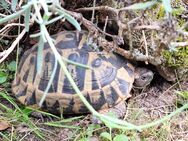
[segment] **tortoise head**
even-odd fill
[[[140,88],[142,88],[148,85],[149,85],[153,78],[154,74],[152,71],[146,68],[136,68],[135,71],[135,77],[134,86]]]

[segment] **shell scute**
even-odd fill
[[[134,78],[134,68],[129,62],[125,60],[121,57],[117,55],[107,54],[100,55],[93,51],[92,48],[87,45],[86,40],[86,35],[82,33],[77,38],[77,33],[73,32],[64,32],[52,37],[56,40],[55,44],[59,53],[64,57],[72,61],[86,65],[92,66],[93,69],[87,69],[80,67],[74,65],[69,63],[65,63],[69,72],[80,90],[84,96],[93,107],[98,110],[111,107],[115,105],[119,102],[126,99],[126,98],[130,97],[129,93],[131,89]],[[23,104],[30,105],[37,105],[40,101],[48,84],[51,75],[53,70],[56,59],[50,48],[48,44],[45,44],[45,47],[43,51],[43,55],[42,70],[40,74],[37,73],[37,46],[33,47],[25,53],[21,59],[16,79],[12,85],[12,91],[16,96]],[[54,113],[76,114],[85,113],[89,112],[81,100],[75,92],[65,74],[58,63],[54,79],[51,85],[44,103],[43,102],[42,108]]]
[[[25,104],[28,105],[33,105],[37,104],[36,101],[36,92],[34,90],[31,95],[32,96],[27,97],[25,100]]]

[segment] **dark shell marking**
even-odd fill
[[[121,101],[126,99],[130,97],[129,93],[132,87],[132,84],[134,80],[134,67],[130,63],[119,56],[111,54],[112,55],[97,55],[97,53],[91,50],[91,48],[87,46],[86,41],[87,34],[80,33],[79,37],[78,39],[75,32],[62,32],[52,37],[56,40],[56,46],[59,53],[64,57],[76,62],[83,64],[92,66],[93,70],[83,68],[70,64],[66,64],[69,71],[78,87],[82,93],[91,105],[97,110],[99,110],[107,108],[112,107]],[[20,102],[26,105],[32,105],[36,106],[39,102],[47,86],[49,80],[56,60],[48,44],[46,44],[43,53],[43,59],[42,70],[40,74],[37,74],[37,51],[36,46],[32,47],[30,50],[26,51],[21,59],[16,77],[12,85],[12,90],[13,92]],[[88,110],[75,92],[62,70],[58,64],[54,79],[50,88],[48,94],[42,106],[42,108],[50,112],[55,113],[73,114],[88,113]]]

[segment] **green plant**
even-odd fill
[[[10,10],[11,10],[9,4],[6,2],[8,1],[2,0],[0,2],[0,7],[2,7],[6,12],[11,13]],[[0,14],[0,16],[4,16],[2,15]]]
[[[2,84],[6,82],[7,82],[8,76],[12,76],[11,75],[9,72],[14,72],[16,69],[16,63],[17,62],[13,61],[8,64],[2,64],[0,68],[0,84]],[[8,69],[8,73],[7,72]]]
[[[44,135],[36,125],[30,120],[29,115],[29,114],[33,111],[26,108],[20,109],[19,107],[9,95],[5,92],[0,92],[0,97],[1,97],[9,102],[14,108],[15,109],[10,108],[5,105],[1,103],[0,104],[0,119],[2,118],[1,116],[2,114],[4,119],[5,117],[7,121],[11,124],[21,123],[27,125],[31,130],[33,132],[39,137],[42,139],[44,139]],[[8,138],[7,136],[6,138]]]
[[[187,68],[188,66],[188,46],[184,47],[180,47],[175,50],[171,51],[165,50],[162,52],[162,54],[166,60],[168,66],[176,68],[179,67],[183,67]]]
[[[137,126],[132,124],[125,121],[120,120],[113,117],[108,116],[98,113],[88,102],[82,94],[73,80],[66,67],[65,62],[64,64],[65,60],[62,57],[58,52],[51,37],[50,36],[46,27],[47,25],[52,23],[63,18],[67,20],[72,24],[74,25],[76,29],[80,31],[81,29],[79,23],[72,17],[68,14],[66,10],[62,8],[58,2],[59,1],[55,1],[33,0],[28,1],[25,5],[20,8],[22,9],[10,15],[0,19],[0,24],[4,23],[10,20],[15,19],[19,17],[24,15],[24,21],[25,27],[20,34],[24,35],[29,29],[30,25],[34,22],[38,24],[40,28],[40,29],[39,33],[30,36],[33,37],[39,37],[38,51],[37,66],[37,71],[40,72],[42,61],[43,56],[42,55],[42,51],[44,47],[44,44],[47,42],[50,46],[57,59],[56,64],[59,63],[66,76],[69,80],[74,89],[79,96],[80,98],[93,115],[100,119],[102,121],[107,125],[107,123],[110,129],[117,128],[127,130],[136,130],[140,131],[143,129],[151,127],[163,122],[166,120],[179,113],[188,107],[188,104],[186,104],[182,107],[176,111],[163,118],[148,124]],[[157,2],[155,1],[151,2],[148,2],[135,5],[131,7],[130,5],[129,10],[136,9],[144,9],[155,4]],[[171,0],[162,0],[163,3],[165,6],[166,13],[171,12],[171,8],[169,4]],[[17,4],[17,0],[13,0],[12,3],[12,10],[15,10]],[[42,9],[44,12],[44,14],[39,13]],[[51,79],[53,79],[54,75],[53,74],[55,73],[52,73]],[[122,138],[123,135],[120,134],[120,137],[115,137],[118,138]],[[53,72],[55,72],[56,68],[57,67],[54,67]],[[43,104],[41,100],[40,105]],[[28,117],[26,117],[26,122],[28,119]],[[46,94],[48,90],[49,89],[46,89]],[[5,76],[4,73],[2,76],[6,77]],[[53,81],[50,81],[49,83],[49,84]],[[52,15],[54,16],[56,17],[52,17]]]
[[[117,134],[113,136],[115,137],[112,137],[111,129],[110,128],[110,133],[106,132],[102,132],[100,135],[100,137],[110,141],[127,141],[130,139],[124,134]]]
[[[183,91],[181,92],[177,91],[176,94],[177,94],[184,98],[184,99],[188,99],[188,91]]]

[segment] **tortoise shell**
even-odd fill
[[[132,87],[134,79],[134,67],[126,60],[120,56],[107,53],[102,55],[94,51],[86,42],[87,36],[84,32],[80,32],[79,35],[75,32],[69,32],[61,32],[53,36],[55,40],[55,44],[58,51],[62,56],[72,61],[83,64],[88,65],[92,67],[92,69],[88,69],[76,66],[72,64],[64,62],[66,65],[75,82],[82,93],[91,105],[97,110],[105,109],[114,106],[123,100],[127,99],[130,95],[129,93]],[[22,57],[20,61],[19,65],[15,79],[12,84],[12,90],[18,100],[23,104],[30,106],[34,106],[38,105],[45,90],[49,81],[56,60],[54,55],[51,49],[47,43],[45,43],[43,51],[43,57],[42,70],[40,74],[37,73],[37,45],[26,51]],[[41,108],[53,113],[73,114],[88,113],[88,110],[79,97],[75,92],[68,80],[63,71],[58,63],[54,79],[50,88],[47,96]]]

